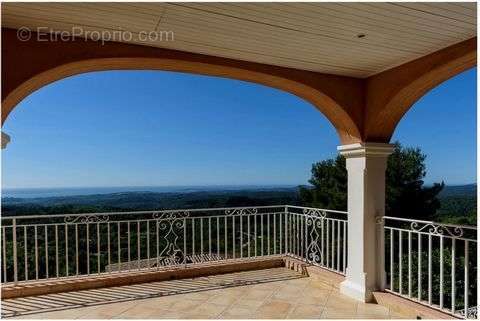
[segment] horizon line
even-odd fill
[[[115,185],[107,186],[109,185],[95,186],[49,186],[27,187],[9,187],[1,186],[1,190],[12,189],[64,189],[87,188],[174,188],[187,187],[185,188],[194,187],[277,187],[288,186],[292,187],[301,186],[311,186],[311,184],[304,184],[282,183],[276,183],[255,184],[203,184],[181,185]],[[477,185],[477,182],[470,182],[466,183],[445,184],[445,186],[456,186],[473,185]],[[432,185],[435,183],[423,183],[426,185]]]
[[[301,184],[285,183],[271,184],[265,183],[267,184],[203,184],[181,185],[118,185],[86,186],[49,186],[27,187],[8,187],[2,186],[1,189],[36,189],[59,188],[66,188],[64,189],[73,188],[144,188],[142,187],[150,188],[157,188],[180,187],[249,187],[247,186],[256,187],[283,186],[289,186],[310,185],[308,184]]]

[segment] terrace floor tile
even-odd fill
[[[333,319],[405,319],[406,317],[380,305],[359,303],[339,293],[337,286],[316,275],[305,276],[298,272],[284,268],[274,268],[260,271],[248,271],[198,278],[148,283],[135,285],[63,293],[13,299],[2,300],[2,318],[51,319],[320,319],[324,318]]]

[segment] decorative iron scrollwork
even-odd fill
[[[435,223],[429,223],[413,222],[409,225],[411,229],[416,232],[427,232],[434,235],[446,236],[457,237],[463,237],[464,232],[463,228],[459,227],[455,227],[443,225]]]
[[[325,210],[309,208],[305,208],[304,210],[303,208],[303,214],[316,217],[322,218],[326,218],[327,214],[327,213]]]
[[[85,215],[71,216],[67,216],[64,218],[64,222],[67,223],[85,223],[83,224],[92,223],[99,223],[108,222],[109,220],[109,216],[107,215],[99,215],[94,214],[90,215]]]
[[[472,307],[474,308],[469,308],[467,311],[467,319],[477,319],[478,317],[477,311],[477,307]]]
[[[310,241],[306,249],[306,257],[308,262],[314,264],[319,264],[322,262],[322,258],[323,254],[320,247],[319,243],[320,235],[318,229],[322,229],[322,223],[324,216],[312,216],[306,218],[306,225],[310,230],[309,234],[310,238]]]
[[[232,209],[229,209],[225,210],[225,215],[231,216],[242,215],[254,215],[258,213],[258,209],[256,208],[236,208]]]
[[[152,219],[163,220],[175,220],[188,217],[190,216],[190,213],[187,211],[176,211],[174,212],[154,212],[152,216],[154,218]]]
[[[153,218],[157,220],[159,230],[164,231],[164,240],[166,241],[166,245],[162,250],[159,255],[162,259],[164,265],[173,265],[182,263],[184,261],[185,255],[177,243],[179,236],[179,232],[185,228],[185,219],[191,215],[188,211],[183,211],[181,212],[156,212],[152,214]]]
[[[471,307],[466,310],[466,314],[465,311],[465,309],[459,310],[458,313],[466,319],[477,319],[477,307]]]

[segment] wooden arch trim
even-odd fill
[[[475,66],[477,62],[477,38],[472,38],[400,66],[386,71],[367,79],[367,92],[365,122],[363,137],[365,141],[388,142],[393,134],[397,125],[408,110],[412,107],[414,103],[429,91],[443,82],[460,73]]]
[[[463,71],[476,65],[476,38],[472,38],[366,79],[339,76],[204,55],[138,45],[110,42],[104,43],[82,40],[43,42],[32,40],[23,42],[18,40],[14,29],[2,29],[2,125],[16,105],[32,92],[54,81],[85,72],[108,70],[162,70],[183,72],[229,78],[257,83],[289,92],[302,98],[311,103],[326,116],[336,129],[342,144],[361,142],[388,142],[402,117],[420,97],[439,84]]]
[[[361,79],[331,75],[261,64],[158,48],[120,43],[108,42],[103,45],[99,42],[80,40],[61,42],[40,42],[31,40],[23,42],[17,39],[16,30],[10,29],[2,29],[3,42],[2,53],[2,125],[16,105],[32,92],[52,82],[74,75],[93,71],[112,70],[157,70],[174,71],[229,78],[257,83],[289,92],[302,98],[311,103],[326,116],[336,129],[342,144],[352,143],[361,141],[363,94],[363,83]]]

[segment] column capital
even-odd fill
[[[341,145],[337,147],[338,152],[347,158],[354,157],[364,157],[368,156],[379,157],[386,157],[392,153],[394,148],[393,144],[367,142],[365,143],[357,143],[345,145]]]

